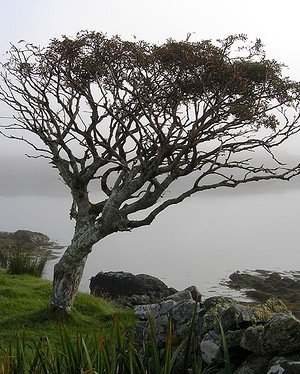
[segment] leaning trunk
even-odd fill
[[[76,294],[78,290],[79,286],[83,273],[87,257],[86,255],[81,259],[75,256],[70,256],[66,253],[55,266],[54,269],[53,287],[51,304],[54,309],[64,310],[64,311],[68,312],[71,310],[74,300]]]
[[[91,252],[93,245],[108,235],[114,232],[119,231],[123,228],[123,221],[115,214],[116,210],[113,199],[110,204],[106,203],[106,221],[100,225],[98,221],[94,222],[87,212],[89,206],[86,200],[82,203],[81,208],[82,214],[78,213],[74,236],[70,245],[54,268],[53,290],[51,303],[54,309],[63,310],[67,312],[71,310],[83,273],[88,254]],[[104,215],[104,209],[102,214]]]

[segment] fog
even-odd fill
[[[181,288],[195,283],[203,293],[207,293],[232,271],[257,268],[280,270],[298,269],[300,261],[299,246],[300,176],[289,182],[272,181],[245,185],[232,189],[221,189],[201,193],[162,213],[151,226],[138,229],[130,233],[120,233],[112,235],[96,245],[88,261],[81,288],[87,291],[89,278],[101,270],[121,270],[156,275],[174,287]],[[98,0],[51,0],[36,1],[0,0],[1,9],[0,36],[0,61],[4,62],[11,43],[17,43],[21,39],[45,46],[51,38],[67,35],[74,36],[79,30],[96,30],[112,35],[118,34],[129,40],[142,39],[151,42],[160,43],[171,37],[183,41],[190,32],[192,41],[223,38],[230,34],[247,33],[250,39],[261,38],[268,56],[286,64],[284,73],[294,79],[300,79],[300,62],[298,29],[300,4],[291,0],[267,2],[256,0],[247,3],[236,0],[218,0],[207,2],[195,0],[178,1]],[[23,155],[31,151],[23,144],[0,137],[0,231],[14,231],[21,228],[43,232],[64,245],[68,244],[72,236],[74,222],[69,219],[70,197],[68,191],[53,168],[44,159],[28,159]],[[297,135],[283,147],[281,155],[291,165],[300,161],[300,140]],[[0,102],[0,117],[10,114]],[[51,278],[51,265],[46,276]],[[0,125],[6,120],[0,118]]]
[[[129,271],[135,273],[147,273],[159,277],[169,285],[179,289],[195,284],[206,295],[213,291],[220,281],[234,271],[260,268],[272,270],[297,270],[300,262],[299,241],[300,176],[289,182],[277,181],[253,183],[232,189],[223,188],[218,190],[200,193],[180,204],[166,210],[149,226],[137,229],[130,233],[116,233],[96,244],[89,258],[81,287],[83,291],[88,291],[89,279],[100,271]],[[14,231],[18,229],[27,229],[45,233],[60,244],[67,245],[71,240],[74,224],[69,218],[69,211],[71,200],[66,187],[58,177],[57,171],[51,168],[45,160],[26,159],[15,156],[6,160],[1,167],[0,202],[0,231]],[[46,276],[50,279],[52,275],[53,261],[48,268]],[[219,292],[225,291],[219,288]]]

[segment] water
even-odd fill
[[[89,279],[100,271],[128,271],[134,273],[145,273],[156,276],[172,287],[182,289],[191,285],[196,285],[204,296],[228,292],[219,283],[234,271],[247,269],[288,270],[298,270],[300,261],[299,241],[300,203],[300,189],[297,181],[288,187],[284,184],[266,184],[262,187],[256,185],[248,186],[233,190],[222,190],[203,193],[165,211],[149,226],[137,229],[130,233],[116,233],[96,244],[89,257],[83,279],[80,287],[82,291],[89,291]],[[52,239],[63,245],[67,245],[71,239],[74,222],[69,220],[70,199],[66,196],[62,197],[36,196],[0,197],[0,231],[14,231],[18,229],[26,229],[46,233]],[[46,278],[52,279],[54,260],[47,266]]]

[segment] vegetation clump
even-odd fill
[[[45,267],[47,260],[46,256],[33,256],[26,250],[21,248],[14,250],[8,258],[7,263],[7,272],[11,274],[28,274],[37,277],[42,277]]]
[[[267,300],[264,304],[256,306],[254,311],[253,318],[252,318],[254,323],[256,324],[263,323],[269,320],[273,315],[278,313],[291,314],[291,313],[282,301],[278,299],[274,298],[269,298],[271,299]]]

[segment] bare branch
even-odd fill
[[[81,32],[74,38],[53,39],[46,49],[27,44],[12,47],[8,54],[8,60],[1,65],[0,99],[13,112],[1,117],[0,135],[27,143],[40,156],[50,159],[69,188],[73,199],[70,215],[76,222],[74,238],[62,260],[61,273],[62,280],[68,264],[79,263],[83,266],[93,244],[111,233],[150,224],[161,211],[199,192],[224,187],[234,187],[245,183],[275,179],[288,180],[300,172],[299,166],[289,169],[275,154],[275,149],[300,130],[300,84],[282,76],[282,65],[275,61],[267,59],[260,41],[248,42],[245,35],[235,35],[216,42],[169,41],[162,45],[152,45],[145,42],[130,42],[95,32]],[[185,191],[174,197],[174,192],[167,195],[166,191],[185,178],[190,182]],[[98,195],[93,192],[93,203],[89,191],[92,180],[97,181]],[[133,220],[134,213],[146,211],[144,220]],[[254,158],[259,152],[269,159],[265,163]],[[68,275],[81,274],[83,269],[78,269]],[[58,286],[54,299],[57,303]]]

